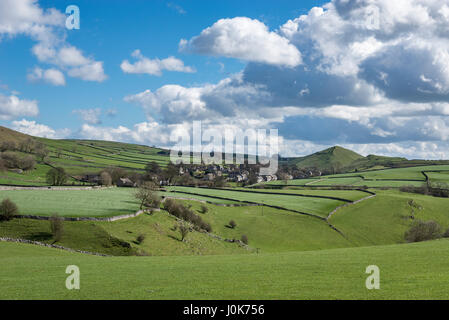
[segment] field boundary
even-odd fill
[[[20,243],[36,245],[46,247],[52,248],[59,249],[71,252],[80,253],[98,256],[107,257],[112,257],[109,255],[81,250],[77,250],[62,246],[58,245],[42,243],[42,242],[30,240],[14,238],[4,237],[0,237],[0,242],[5,242]]]
[[[329,213],[330,214],[326,217],[326,221],[328,221],[339,209],[352,205],[356,204],[369,199],[376,197],[377,196],[375,193],[371,195],[355,201],[350,203],[346,203],[339,206]]]

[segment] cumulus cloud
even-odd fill
[[[59,70],[54,68],[44,69],[38,68],[40,67],[35,67],[32,72],[30,72],[27,76],[28,80],[33,81],[38,81],[42,80],[56,86],[65,86],[66,83],[64,74]]]
[[[102,111],[99,107],[94,109],[79,109],[73,110],[73,113],[78,115],[85,123],[92,124],[100,124],[101,122],[100,118]]]
[[[37,123],[34,121],[30,121],[23,119],[19,121],[12,121],[12,129],[27,134],[34,136],[42,137],[46,138],[59,139],[67,137],[70,133],[70,130],[68,129],[55,130],[50,127],[49,126]]]
[[[59,68],[59,72],[64,71],[71,77],[75,77],[84,80],[102,82],[107,78],[103,69],[103,62],[85,56],[82,51],[66,42],[65,38],[65,14],[53,8],[45,10],[41,8],[36,0],[5,0],[0,2],[0,41],[2,37],[13,37],[19,35],[25,35],[37,42],[32,48],[32,52],[40,62],[53,65]],[[54,84],[55,71],[50,71],[54,74],[48,76],[53,78],[47,82]],[[57,81],[58,85],[62,83],[60,73]]]
[[[7,95],[0,94],[0,120],[10,120],[18,117],[25,116],[37,116],[39,113],[38,104],[36,100],[32,100],[20,99],[18,96],[14,95],[7,96]]]
[[[175,124],[183,121],[200,119],[217,127],[225,123],[247,127],[259,125],[278,128],[288,141],[300,141],[311,148],[342,144],[361,150],[363,145],[375,145],[371,151],[397,155],[437,158],[445,154],[440,152],[448,140],[449,81],[449,1],[423,0],[406,1],[334,0],[321,7],[312,8],[308,13],[288,21],[274,31],[270,31],[263,23],[247,18],[221,19],[197,36],[180,42],[180,50],[208,55],[232,57],[248,61],[243,71],[218,83],[192,87],[171,85],[129,96],[124,100],[141,105],[148,117],[161,119],[165,122]]]
[[[270,32],[267,26],[258,20],[245,17],[237,17],[230,19],[221,19],[209,27],[205,29],[197,36],[189,40],[184,39],[180,41],[180,50],[193,52],[206,55],[230,57],[248,61],[258,62],[281,66],[292,67],[300,65],[302,61],[300,51],[285,38],[274,32]]]
[[[136,50],[131,54],[137,61],[131,64],[128,60],[124,60],[121,64],[121,68],[124,73],[141,74],[146,74],[159,76],[162,75],[163,70],[190,73],[197,72],[194,68],[184,65],[183,61],[172,56],[161,60],[157,58],[153,59],[149,59],[141,54],[140,50]]]

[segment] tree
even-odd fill
[[[1,154],[4,164],[7,168],[18,168],[19,164],[19,158],[15,152],[10,151],[6,151]]]
[[[27,138],[27,139],[20,142],[19,147],[20,151],[27,153],[31,153],[33,152],[35,148],[36,142],[33,138]]]
[[[248,245],[249,241],[247,236],[245,235],[243,235],[241,236],[241,240],[244,244]]]
[[[164,172],[163,173],[164,177],[169,181],[170,184],[172,180],[173,180],[173,178],[177,177],[179,173],[179,170],[177,166],[171,162],[169,162]]]
[[[13,219],[15,215],[17,215],[19,211],[17,205],[8,198],[3,200],[0,204],[0,219],[6,221]]]
[[[0,147],[0,151],[2,152],[9,151],[15,151],[16,149],[16,143],[13,141],[3,141]]]
[[[158,194],[157,193],[157,189],[156,185],[152,182],[146,182],[142,184],[141,185],[135,195],[135,198],[139,200],[140,202],[140,210],[142,210],[144,206],[147,207],[151,207],[155,208],[160,206],[161,200]]]
[[[100,173],[100,181],[103,186],[108,186],[112,185],[112,180],[111,176],[108,172],[104,171]]]
[[[180,223],[179,222],[178,229],[179,230],[181,237],[181,241],[184,241],[186,237],[190,231],[190,227],[184,222]]]
[[[236,222],[233,220],[232,219],[229,223],[229,226],[233,229],[237,226]]]
[[[19,165],[20,169],[27,171],[31,170],[35,168],[36,162],[33,156],[29,155],[19,161]]]
[[[43,143],[39,142],[36,144],[35,153],[41,161],[45,161],[43,160],[48,156],[49,152],[49,151]]]
[[[68,178],[64,168],[58,167],[56,168],[52,168],[48,171],[46,175],[47,183],[54,186],[60,186],[65,184]]]
[[[158,164],[154,161],[147,163],[146,167],[145,165],[145,170],[148,175],[155,174],[155,175],[159,175],[162,171],[162,170]]]
[[[116,184],[119,179],[122,178],[126,177],[128,176],[128,172],[124,169],[119,167],[108,167],[108,168],[104,170],[109,173],[111,177],[112,181],[112,183]]]
[[[62,239],[63,231],[64,231],[63,224],[63,218],[62,218],[57,214],[53,214],[50,219],[50,223],[51,231],[52,233],[54,238],[54,242],[57,242],[61,240]]]

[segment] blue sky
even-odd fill
[[[115,140],[170,147],[170,133],[190,127],[193,120],[201,120],[205,126],[216,128],[277,128],[283,140],[282,155],[303,155],[337,144],[353,149],[363,154],[373,153],[418,158],[449,158],[449,103],[449,1],[400,1],[394,6],[386,0],[280,1],[211,1],[164,0],[141,1],[66,1],[4,0],[0,5],[0,124],[26,133],[54,138],[86,138]],[[77,5],[80,10],[80,30],[66,30],[65,25],[67,5]]]

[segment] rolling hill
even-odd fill
[[[354,161],[363,159],[363,156],[352,151],[338,146],[332,147],[304,157],[298,158],[292,158],[288,163],[295,164],[299,168],[309,168],[314,167],[321,170],[328,170],[334,172],[343,168],[351,165]]]

